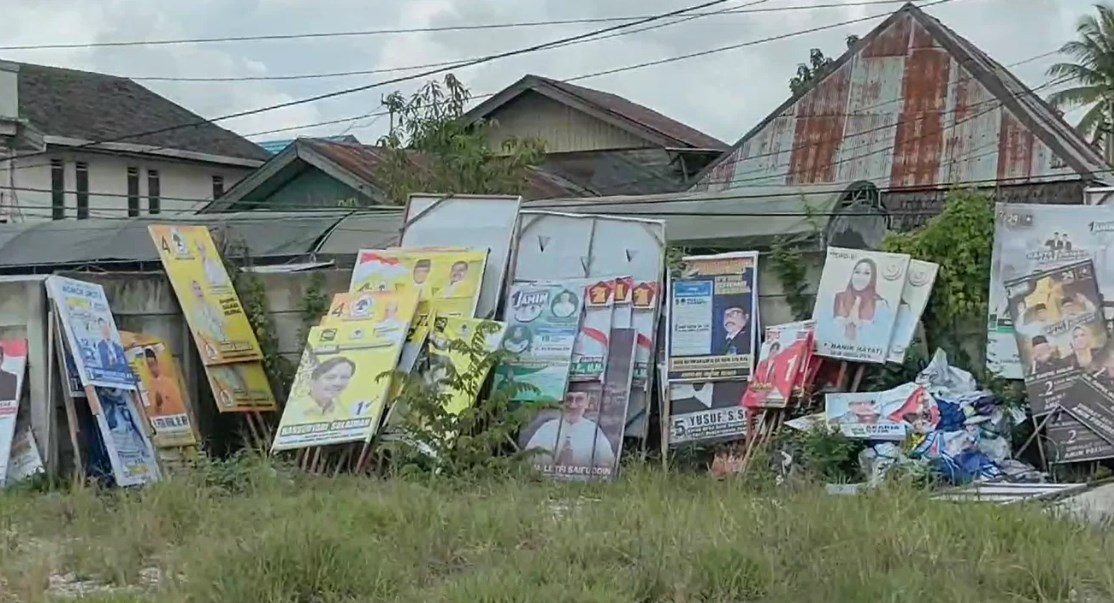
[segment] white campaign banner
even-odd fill
[[[1105,317],[1110,320],[1114,299],[1114,206],[997,204],[988,301],[987,370],[1009,379],[1019,379],[1023,377],[1013,322],[1008,311],[1009,301],[1003,283],[1026,275],[1088,259],[1092,261],[1104,303]]]

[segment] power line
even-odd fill
[[[950,127],[955,127],[978,118],[1004,105],[1003,99],[992,98],[972,106],[957,108],[941,114],[972,110],[981,103],[989,106],[953,123]],[[766,175],[748,179],[739,179],[737,174],[725,179],[709,179],[702,182],[709,185],[721,183],[731,185],[731,189],[751,188],[764,185],[744,185],[740,183],[767,180],[772,177],[785,178],[796,172],[789,172],[784,174]],[[892,150],[896,144],[866,153],[846,158],[821,167],[830,167]],[[717,195],[717,199],[767,198],[781,196],[799,196],[799,192],[743,196],[735,195],[721,196]],[[213,199],[160,196],[160,200],[167,202],[210,203]],[[3,187],[8,190],[33,193],[50,194],[55,190],[30,187]],[[686,200],[660,199],[624,201],[624,205],[681,202]],[[136,197],[125,193],[102,193],[84,191],[80,193],[94,197],[125,198]],[[316,206],[295,206],[285,205],[281,207],[299,211],[337,211],[337,208],[323,208]],[[761,154],[740,159],[728,159],[727,162],[736,164],[765,156],[787,153],[792,151],[780,151],[776,153]],[[841,132],[839,137],[801,145],[795,150],[835,142],[843,138]],[[985,179],[946,184],[982,184],[999,183],[999,179]],[[953,162],[965,162],[994,153],[986,153],[978,155],[969,155],[954,159]],[[861,135],[875,131],[896,128],[897,123],[855,133]],[[583,205],[600,204],[599,197],[583,197]],[[1033,91],[1061,83],[1066,79],[1062,78],[1037,86]],[[650,181],[650,179],[634,179],[615,186],[631,185]],[[975,151],[990,146],[997,147],[998,139],[971,150]],[[75,190],[62,190],[63,195],[75,195],[80,194]],[[931,133],[924,133],[909,140],[919,140]],[[1026,91],[1012,95],[1018,97],[1030,93]],[[127,211],[127,208],[110,208],[114,211]],[[871,146],[867,144],[849,150]]]
[[[399,28],[349,31],[209,37],[151,40],[140,40],[0,46],[0,51],[15,51],[145,46],[159,46],[238,42],[357,37],[461,31],[516,29],[554,26],[611,23],[623,23],[651,19],[655,15],[637,15],[633,16],[563,19],[550,20]],[[817,9],[906,3],[910,0],[859,0],[854,2],[774,7],[759,9],[730,9],[721,13],[697,13],[692,16],[705,16],[715,14],[741,14],[811,10]],[[168,81],[223,81],[207,78],[197,78],[133,77],[132,79]],[[368,75],[377,71],[362,71],[322,77],[338,77],[342,75]]]
[[[283,102],[259,108],[152,130],[134,133],[103,140],[93,141],[72,147],[71,149],[87,148],[101,144],[164,133],[190,127],[213,124],[219,121],[248,116],[355,93],[392,84],[423,78],[451,70],[446,68],[439,68],[411,75],[316,95],[306,98]],[[661,20],[728,2],[730,0],[711,0],[697,5],[660,14],[629,23],[612,26],[527,47],[486,56],[460,65],[460,67],[471,66],[509,57],[535,52],[572,41],[590,38],[615,31],[619,31],[647,23]],[[46,150],[8,157],[14,159],[47,154]],[[937,4],[954,0],[936,0]]]
[[[222,116],[151,131],[130,134],[112,139],[88,142],[70,149],[86,148],[101,144],[167,132],[184,128],[210,124],[228,119],[261,113],[369,89],[390,84],[417,79],[451,69],[437,69],[431,71],[316,96]],[[626,66],[622,68],[587,74],[561,81],[579,80],[697,57],[789,38],[889,16],[889,12],[844,21],[717,48],[663,60]],[[639,22],[604,29],[528,48],[522,51],[512,51],[463,63],[458,66],[468,66],[518,53],[531,52],[535,49],[545,49],[566,45],[570,42],[591,37],[607,32],[643,24]],[[302,127],[314,127],[320,125],[347,122],[351,119],[342,119],[310,124]],[[363,119],[379,115],[387,115],[388,110],[363,114],[352,119]],[[44,155],[49,151],[39,151],[11,157],[15,159]],[[921,6],[922,8],[952,2],[957,0],[937,0]],[[659,16],[663,19],[683,13],[686,8]],[[270,133],[292,130],[296,128],[283,128],[265,132]],[[697,6],[706,7],[726,0],[718,0]],[[666,23],[659,26],[667,26],[672,23]],[[39,164],[27,167],[40,167]],[[23,169],[22,165],[15,169]]]

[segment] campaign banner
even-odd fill
[[[334,327],[312,327],[272,447],[272,451],[354,442],[369,442],[374,435],[379,425],[392,381],[383,375],[396,368],[406,331],[402,327],[391,330],[370,329],[361,322],[350,322]]]
[[[140,333],[121,331],[120,335],[128,358],[138,382],[138,390],[145,414],[154,431],[153,442],[157,448],[195,446],[199,444],[190,416],[189,402],[184,390],[176,361],[166,345],[160,338]]]
[[[9,457],[17,430],[17,421],[27,362],[27,339],[8,339],[0,341],[0,487],[4,486],[9,464]]]
[[[65,381],[64,385],[68,388],[70,397],[77,398],[86,398],[81,376],[77,368],[76,362],[68,346],[63,338],[63,359],[65,367]]]
[[[1060,205],[999,203],[996,207],[988,302],[987,369],[1007,379],[1022,379],[1024,372],[1015,332],[1015,325],[1009,311],[1009,299],[1004,283],[1026,275],[1090,259],[1099,275],[1099,286],[1104,302],[1104,316],[1109,320],[1114,314],[1114,206]]]
[[[533,386],[538,391],[519,391],[514,399],[521,402],[556,401],[563,400],[567,388],[573,349],[580,325],[586,283],[582,280],[524,282],[512,284],[506,310],[508,330],[502,348],[515,355],[496,368],[495,381],[496,389],[509,381]]]
[[[277,410],[277,403],[264,368],[260,361],[246,362],[202,367],[220,412],[271,412]]]
[[[925,388],[911,382],[890,390],[879,392],[835,393],[825,394],[825,420],[847,437],[861,439],[902,441],[910,430],[923,431],[925,425],[935,425],[939,419],[939,411],[934,400]]]
[[[180,305],[204,365],[208,366],[262,359],[262,353],[254,331],[247,317],[207,227],[191,225],[150,225],[148,229]]]
[[[633,370],[633,359],[636,335],[633,329],[611,329],[608,362],[603,383],[595,382],[580,382],[570,384],[561,408],[542,410],[520,434],[520,444],[523,450],[534,452],[531,461],[543,476],[564,480],[583,481],[612,478],[616,475],[620,458]]]
[[[812,320],[767,327],[760,351],[760,359],[748,384],[746,393],[742,400],[742,406],[749,408],[785,408],[793,397],[794,389],[802,384],[802,378],[811,352],[815,325]]]
[[[21,482],[34,476],[45,472],[44,464],[30,425],[26,422],[20,421],[11,445],[5,480],[0,480],[0,485],[9,486]]]
[[[479,389],[486,379],[490,367],[483,368],[476,366],[470,354],[453,349],[454,342],[481,349],[492,354],[498,351],[506,335],[507,327],[504,323],[479,319],[436,316],[429,340],[428,352],[429,368],[426,377],[439,391],[451,395],[445,409],[452,414],[458,414],[473,405]],[[470,391],[462,391],[451,387],[446,383],[450,370],[457,375],[466,377],[475,387]]]
[[[609,336],[612,326],[614,306],[614,295],[616,283],[614,279],[595,281],[587,286],[584,304],[584,312],[580,328],[574,343],[569,379],[574,382],[585,381],[603,381],[609,345]]]
[[[1098,286],[1091,260],[1079,262],[1031,274],[1006,282],[1009,310],[1018,344],[1029,403],[1034,416],[1042,415],[1059,406],[1080,375],[1102,368],[1101,352],[1107,341],[1106,325],[1101,312]]]
[[[660,303],[659,296],[661,285],[660,281],[634,281],[632,291],[632,326],[637,332],[634,375],[635,385],[648,392],[650,386],[650,371],[654,361],[655,342],[657,335],[657,323],[658,311]]]
[[[722,381],[718,382],[670,383],[668,387],[669,405],[669,446],[698,442],[738,440],[746,435],[746,425],[745,408],[740,404],[748,383],[744,381]]]
[[[1068,412],[1058,412],[1049,419],[1044,431],[1052,446],[1050,459],[1053,463],[1062,464],[1110,459],[1114,457],[1114,445],[1087,427]]]
[[[419,300],[418,314],[423,317],[433,313],[446,316],[474,317],[477,306],[487,258],[487,251],[463,251],[426,248],[419,249],[360,250],[350,281],[349,292],[357,293],[373,291],[417,292]]]
[[[818,290],[812,318],[816,323],[816,354],[836,359],[872,363],[884,363],[887,358],[910,260],[909,255],[852,249],[829,247]]]
[[[897,311],[897,317],[889,345],[887,360],[892,363],[900,364],[904,363],[907,350],[915,335],[917,326],[929,300],[939,268],[938,264],[915,259],[911,259]]]
[[[397,369],[406,373],[412,372],[424,346],[430,329],[428,313],[419,315],[418,290],[402,290],[400,291],[378,291],[338,293],[334,295],[328,311],[320,322],[320,326],[336,326],[342,322],[365,321],[382,329],[405,328],[407,332]]]
[[[757,305],[756,275],[758,252],[739,252],[706,256],[691,256],[683,258],[680,276],[672,279],[670,294],[670,328],[668,362],[670,382],[746,380],[753,368]]]
[[[46,278],[47,291],[57,310],[67,342],[82,381],[83,386],[94,386],[135,390],[137,385],[124,351],[119,334],[102,286],[60,276],[53,275]]]
[[[136,404],[136,392],[122,389],[86,386],[86,394],[111,467],[113,478],[119,487],[135,486],[158,481],[161,477],[155,450],[142,425],[142,418]]]

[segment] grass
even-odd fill
[[[704,476],[632,470],[614,484],[584,486],[502,481],[466,484],[300,476],[251,460],[231,468],[217,467],[138,491],[97,494],[93,492],[0,493],[0,601],[48,601],[51,574],[67,573],[113,585],[139,585],[136,591],[107,591],[85,601],[308,603],[357,602],[733,602],[738,601],[863,602],[1114,601],[1114,541],[1106,532],[1051,517],[1038,507],[1003,508],[930,502],[921,492],[893,488],[857,497],[832,497],[810,486],[774,489],[741,481],[716,482]],[[143,584],[153,567],[162,574],[157,584]]]

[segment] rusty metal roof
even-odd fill
[[[501,107],[528,92],[538,93],[612,124],[643,138],[657,146],[709,149],[725,149],[728,145],[724,142],[647,107],[615,94],[535,75],[527,75],[466,113],[465,118],[470,121],[485,119]]]
[[[726,190],[762,185],[814,185],[870,181],[883,190],[935,189],[957,184],[996,184],[1070,180],[1110,180],[1110,169],[1099,154],[1036,94],[978,48],[911,3],[891,15],[832,64],[827,73],[781,105],[699,175],[694,190]]]

